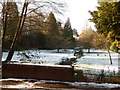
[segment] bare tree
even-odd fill
[[[21,31],[23,27],[26,15],[27,11],[27,9],[29,2],[25,1],[23,7],[22,11],[18,25],[16,31],[13,41],[11,45],[9,53],[5,61],[6,62],[10,61],[11,60],[15,50],[16,46],[16,44],[20,35]]]

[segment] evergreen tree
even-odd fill
[[[25,1],[23,6],[21,15],[18,23],[14,37],[11,45],[10,48],[8,55],[5,61],[3,62],[5,63],[10,61],[11,60],[15,50],[16,50],[16,46],[18,42],[19,38],[21,34],[22,29],[24,25],[25,17],[26,19],[27,9],[29,2]]]
[[[71,26],[70,19],[68,18],[64,26],[64,37],[71,37],[73,34]]]
[[[59,33],[57,24],[56,19],[53,13],[51,12],[48,17],[46,23],[47,21],[47,30],[49,33],[50,34],[54,36],[57,36]]]
[[[53,49],[58,48],[59,40],[60,35],[57,23],[56,19],[53,13],[51,12],[49,15],[49,16],[46,21],[46,26],[45,26],[47,34],[47,37],[48,41],[47,39],[48,44],[47,45],[49,49]]]
[[[96,11],[90,12],[92,16],[92,17],[91,21],[95,23],[95,27],[96,27],[98,32],[102,34],[102,36],[106,37],[110,42],[113,42],[117,40],[120,41],[120,40],[117,39],[120,39],[119,35],[120,37],[120,2],[99,2],[99,6],[98,6]]]
[[[71,26],[70,19],[68,18],[64,26],[63,33],[63,37],[65,42],[64,45],[65,48],[71,48],[75,46],[75,40],[73,36],[73,31]]]
[[[13,39],[15,32],[15,31],[17,27],[19,16],[18,8],[17,7],[16,2],[6,2],[6,3],[3,8],[2,10],[3,16],[6,12],[7,14],[7,18],[6,16],[7,20],[6,27],[5,40],[5,45],[4,43],[3,48],[5,48],[9,49]]]

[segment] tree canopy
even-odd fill
[[[71,26],[71,23],[69,18],[68,18],[64,26],[63,33],[63,37],[65,42],[65,46],[66,48],[70,48],[75,46],[75,38],[73,36],[74,32]]]
[[[78,46],[80,46],[82,48],[89,48],[87,49],[93,48],[97,48],[101,49],[106,48],[106,46],[107,40],[100,35],[102,34],[99,34],[99,33],[95,31],[90,28],[86,28],[79,36],[78,42]]]
[[[59,31],[57,22],[55,17],[53,13],[51,12],[48,17],[46,21],[45,29],[47,33],[47,37],[48,41],[47,39],[48,44],[48,48],[52,48],[50,49],[55,48],[59,48],[57,47],[58,45],[60,36],[59,38],[60,34],[60,32]]]
[[[87,29],[83,31],[79,36],[79,41],[78,42],[80,47],[85,48],[92,48],[92,40],[95,34],[95,30],[94,32],[91,28],[85,28]]]
[[[102,34],[102,36],[103,36],[109,40],[110,42],[119,41],[120,37],[119,38],[120,34],[120,2],[99,2],[99,6],[98,6],[96,11],[92,11],[92,12],[90,11],[91,16],[92,14],[92,18],[90,19],[94,24],[95,22],[95,27],[96,27],[98,32]]]
[[[4,32],[5,32],[4,37],[3,41],[4,40],[6,45],[5,45],[7,49],[9,49],[12,42],[13,36],[14,38],[15,31],[17,27],[19,16],[19,14],[17,6],[15,2],[6,2],[8,3],[4,3],[4,5],[2,9],[2,13],[3,17],[2,22],[5,23],[5,26],[3,26]],[[4,48],[4,45],[3,46]]]

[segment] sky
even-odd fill
[[[67,22],[66,21],[69,16],[70,19],[72,28],[78,29],[77,30],[79,34],[83,31],[81,30],[87,26],[89,27],[89,26],[93,29],[95,29],[94,25],[91,21],[91,24],[90,21],[87,19],[91,18],[91,16],[88,11],[90,11],[88,10],[92,11],[96,10],[96,7],[98,3],[98,0],[65,0],[65,1],[67,5],[67,9],[65,13],[64,14],[63,22]]]
[[[86,27],[90,27],[95,30],[94,24],[88,20],[89,18],[90,20],[91,16],[88,11],[90,11],[88,10],[92,11],[96,10],[96,7],[98,3],[98,0],[60,0],[66,2],[67,6],[66,8],[68,9],[66,10],[65,11],[62,16],[59,17],[59,15],[54,15],[60,19],[61,22],[62,20],[62,23],[65,23],[68,17],[70,18],[72,28],[75,29],[73,28],[77,29],[79,35],[82,31],[82,30],[86,28]],[[24,0],[19,0],[21,1],[22,1]],[[18,0],[14,0],[17,1],[18,1]],[[35,0],[38,1],[40,0]]]

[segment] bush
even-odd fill
[[[110,51],[111,50],[115,52],[118,52],[118,49],[116,45],[117,45],[117,41],[115,41],[115,43],[114,41],[110,47]]]

